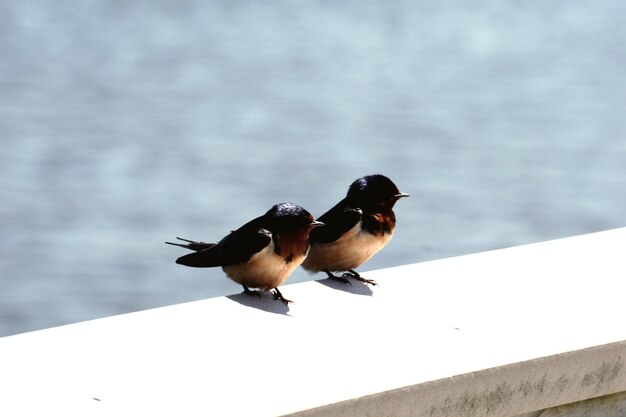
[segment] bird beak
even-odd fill
[[[410,194],[402,192],[399,193],[394,195],[394,197],[398,199],[404,197],[409,197],[410,195]]]
[[[310,223],[310,227],[312,227],[325,226],[325,223],[318,221],[312,221],[314,222]]]

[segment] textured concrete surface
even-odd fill
[[[545,410],[537,414],[543,417],[622,417],[626,416],[626,392],[599,397],[579,402],[564,405]]]
[[[105,416],[166,414],[184,416],[274,416],[278,415],[323,416],[373,415],[382,416],[499,416],[530,415],[544,409],[626,391],[626,306],[622,289],[626,270],[626,228],[594,234],[366,273],[362,275],[379,281],[378,287],[368,287],[356,282],[349,286],[323,280],[283,286],[282,293],[296,302],[288,308],[266,296],[261,299],[238,294],[44,330],[0,339],[0,415],[100,415]]]

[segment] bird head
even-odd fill
[[[269,230],[275,233],[290,233],[308,229],[309,231],[315,227],[324,225],[324,223],[314,220],[313,216],[306,210],[300,206],[292,203],[281,203],[273,206],[265,215],[266,216]]]
[[[383,175],[377,174],[362,177],[354,181],[349,188],[347,195],[347,199],[356,206],[368,210],[391,210],[397,201],[401,198],[410,196],[406,193],[400,192],[396,185],[387,177]]]

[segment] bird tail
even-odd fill
[[[218,258],[217,244],[213,243],[198,242],[177,237],[177,239],[188,243],[182,243],[164,242],[168,244],[181,247],[195,251],[181,257],[176,260],[176,263],[191,267],[211,267],[220,266],[221,264]]]
[[[186,249],[192,250],[197,252],[206,249],[210,248],[216,245],[215,243],[208,243],[190,240],[181,238],[176,236],[176,239],[183,241],[188,243],[184,244],[171,242],[164,242],[167,244],[182,247]]]

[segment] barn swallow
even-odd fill
[[[351,184],[346,197],[318,219],[326,225],[315,229],[310,234],[311,249],[301,267],[311,272],[325,271],[329,278],[349,284],[348,277],[355,279],[368,284],[376,285],[376,282],[362,277],[354,270],[369,259],[390,241],[394,233],[396,218],[392,208],[398,200],[409,195],[400,191],[390,179],[382,175],[370,175],[358,179]],[[346,271],[340,278],[331,272]]]
[[[274,299],[280,300],[287,305],[292,301],[285,299],[277,287],[285,282],[291,274],[304,260],[309,250],[309,234],[313,228],[324,224],[315,220],[311,214],[300,206],[290,203],[281,203],[274,206],[262,216],[254,219],[227,235],[217,243],[206,243],[176,238],[187,243],[165,243],[193,250],[194,252],[178,258],[176,263],[192,267],[214,267],[221,266],[228,277],[237,283],[242,285],[245,293],[260,295],[260,291],[253,291],[249,288],[258,288],[263,292],[273,290]]]

